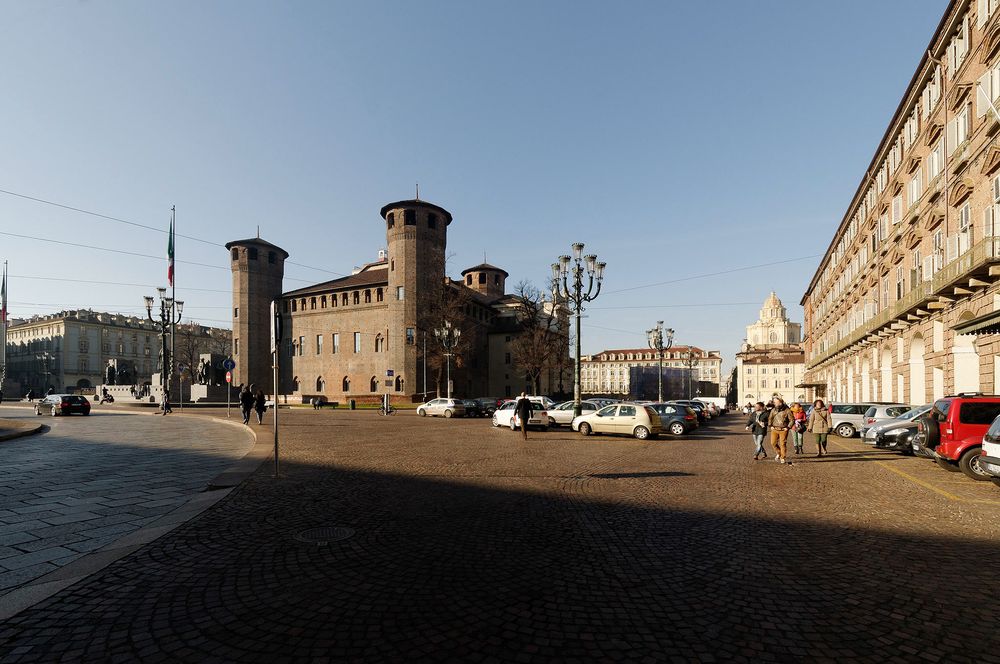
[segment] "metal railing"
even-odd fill
[[[891,307],[887,308],[823,352],[807,360],[807,368],[812,369],[820,364],[912,310],[937,293],[951,286],[962,277],[986,265],[1000,262],[1000,237],[989,237],[980,241],[934,274],[931,280],[922,280]]]

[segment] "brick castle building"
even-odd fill
[[[386,231],[386,246],[374,261],[365,264],[350,275],[285,292],[281,289],[286,251],[257,237],[228,243],[233,276],[233,332],[234,384],[257,384],[270,393],[273,385],[270,346],[270,303],[277,300],[284,328],[280,357],[280,393],[303,399],[315,397],[342,402],[348,399],[372,400],[387,392],[396,401],[420,401],[435,393],[445,393],[446,359],[433,331],[448,322],[463,333],[450,363],[453,393],[460,397],[509,396],[528,388],[523,367],[517,367],[510,348],[526,324],[517,317],[517,298],[506,293],[507,271],[485,263],[462,271],[462,280],[451,280],[445,273],[446,240],[453,216],[442,207],[417,199],[390,203],[380,210]],[[563,378],[550,369],[539,378],[543,393],[558,390]],[[565,308],[549,302],[546,306],[565,322]],[[568,342],[563,335],[559,344],[568,355]]]

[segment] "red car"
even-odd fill
[[[980,465],[983,438],[992,423],[1000,413],[1000,396],[984,396],[980,393],[963,393],[937,400],[928,414],[919,421],[917,436],[914,441],[921,453],[934,459],[941,467],[954,472],[961,471],[973,480],[987,481],[991,478]]]

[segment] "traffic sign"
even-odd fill
[[[223,361],[223,368],[228,371],[233,370],[236,366],[235,362],[232,358],[228,358]]]
[[[227,371],[225,377],[227,383],[231,383],[232,381],[232,373],[231,371]]]
[[[394,370],[390,369],[389,368],[386,372],[386,376],[389,377],[393,377],[394,375]]]
[[[271,353],[278,353],[279,347],[282,340],[283,332],[283,322],[277,301],[273,300],[271,303],[271,308],[270,312],[271,318]]]

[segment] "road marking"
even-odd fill
[[[841,449],[857,454],[863,458],[874,460],[877,465],[911,481],[916,484],[932,491],[950,500],[961,502],[974,502],[953,494],[905,472],[893,467],[889,464],[863,452],[858,452],[843,444],[831,440],[832,443]],[[995,502],[986,500],[990,503]]]

